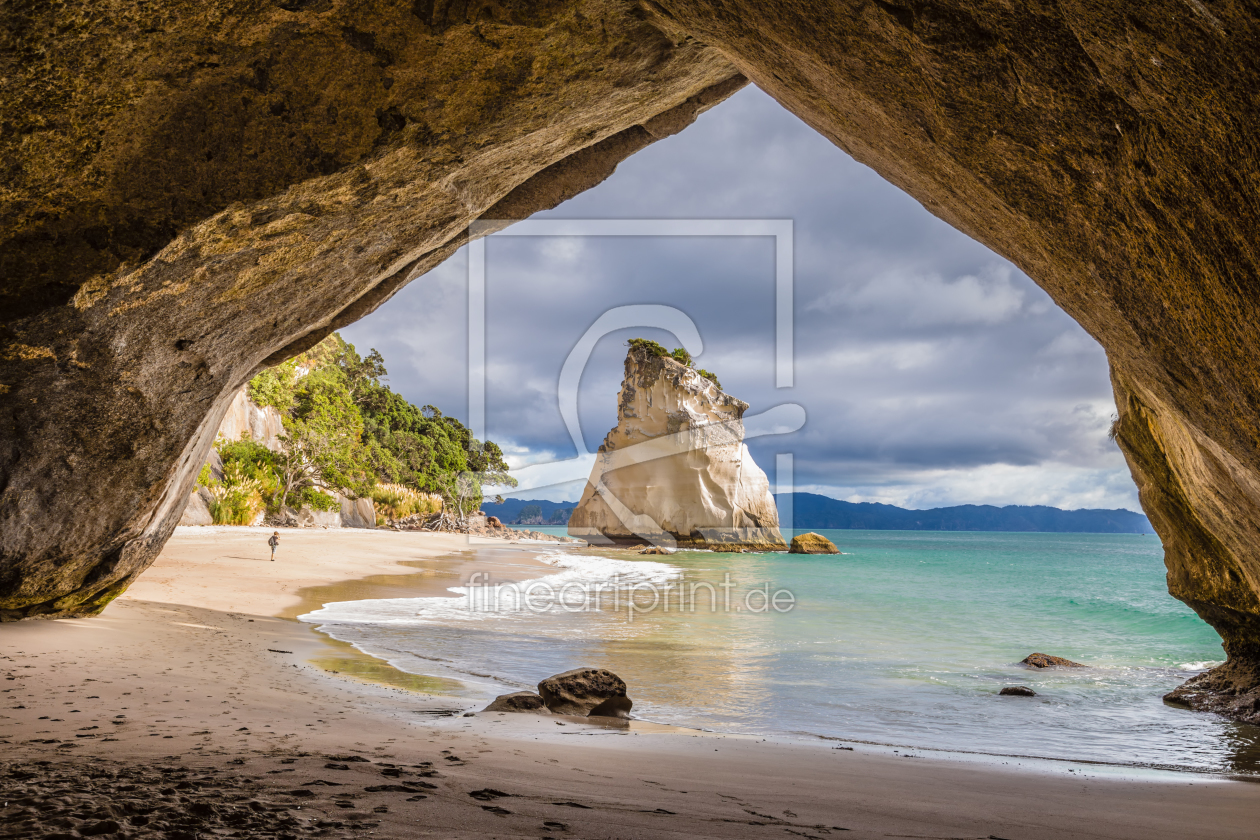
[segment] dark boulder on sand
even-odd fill
[[[1083,664],[1059,657],[1038,653],[1033,653],[1021,661],[1021,664],[1034,668],[1059,667],[1088,667]]]
[[[533,692],[523,691],[497,696],[482,712],[508,712],[519,713],[550,714],[550,710],[545,705],[542,696]]]
[[[1028,687],[1024,686],[1005,686],[999,691],[999,695],[1004,696],[1015,696],[1032,697],[1037,696],[1035,691]]]
[[[795,554],[837,554],[841,553],[831,541],[819,534],[810,532],[794,536],[791,541],[788,553]]]
[[[557,714],[581,716],[628,717],[633,704],[626,694],[626,684],[621,678],[606,669],[580,668],[549,677],[538,684],[539,692],[548,709]]]

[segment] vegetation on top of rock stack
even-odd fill
[[[718,389],[722,391],[722,386],[716,375],[702,368],[696,367],[692,357],[686,349],[680,347],[668,352],[664,346],[653,340],[641,338],[635,338],[628,341],[631,347],[639,347],[656,356],[672,358],[687,367],[692,369],[698,374],[713,383]]]
[[[374,499],[389,518],[442,511],[443,503],[458,516],[480,507],[482,484],[515,485],[498,445],[476,440],[463,424],[430,405],[418,408],[380,382],[388,374],[382,355],[374,348],[365,358],[335,333],[305,353],[256,375],[248,385],[249,398],[256,404],[279,410],[285,430],[278,453],[253,440],[220,441],[216,448],[224,462],[223,481],[215,481],[205,469],[198,481],[216,498],[210,509],[216,522],[246,524],[264,510],[275,512],[287,505],[332,510],[339,504],[330,491]]]

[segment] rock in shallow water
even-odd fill
[[[1035,691],[1028,687],[1024,686],[1005,686],[999,691],[999,695],[1004,696],[1017,696],[1032,697],[1037,696]]]
[[[1253,660],[1239,658],[1197,675],[1162,698],[1171,705],[1203,712],[1214,712],[1246,723],[1260,725],[1260,665]]]
[[[519,713],[550,714],[541,696],[533,692],[525,691],[520,691],[498,696],[482,711],[487,712],[510,712]]]
[[[743,416],[749,405],[722,391],[718,385],[695,369],[667,355],[656,355],[664,350],[640,344],[631,346],[625,361],[625,375],[619,397],[617,425],[605,437],[581,500],[568,521],[569,534],[596,544],[652,544],[684,548],[782,550],[786,545],[778,527],[778,514],[767,476],[754,461],[744,440]]]
[[[817,533],[811,532],[797,535],[792,538],[789,550],[790,554],[837,554],[841,553],[831,541]]]
[[[605,669],[581,668],[555,675],[540,682],[538,688],[543,701],[552,713],[579,716],[628,717],[633,704],[626,694],[626,684],[620,677]]]
[[[1059,667],[1088,667],[1086,666],[1064,658],[1038,653],[1033,653],[1019,663],[1034,668]]]

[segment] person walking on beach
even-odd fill
[[[271,561],[274,562],[276,549],[279,543],[279,532],[276,530],[267,542],[271,549]]]

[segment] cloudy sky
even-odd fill
[[[929,214],[916,202],[837,149],[760,91],[750,87],[701,117],[694,126],[629,158],[606,183],[535,219],[792,219],[794,232],[794,387],[775,388],[775,244],[771,237],[495,237],[486,246],[486,428],[516,466],[574,459],[577,453],[561,417],[557,382],[566,358],[594,321],[614,306],[666,304],[690,316],[704,344],[696,363],[716,373],[726,391],[750,403],[749,416],[785,403],[803,406],[807,420],[799,431],[749,440],[753,455],[774,482],[776,453],[793,453],[795,488],[852,501],[877,501],[917,508],[969,503],[1141,509],[1123,458],[1106,434],[1114,409],[1102,349],[1017,268]],[[386,357],[392,387],[417,405],[429,403],[468,421],[468,263],[466,250],[405,289],[378,312],[341,332],[362,351],[376,346]],[[581,378],[578,401],[584,444],[593,451],[613,424],[627,338],[643,335],[674,348],[679,342],[662,329],[612,331],[598,342]],[[581,482],[520,492],[520,497],[574,500]],[[573,464],[551,470],[554,476],[573,475]]]

